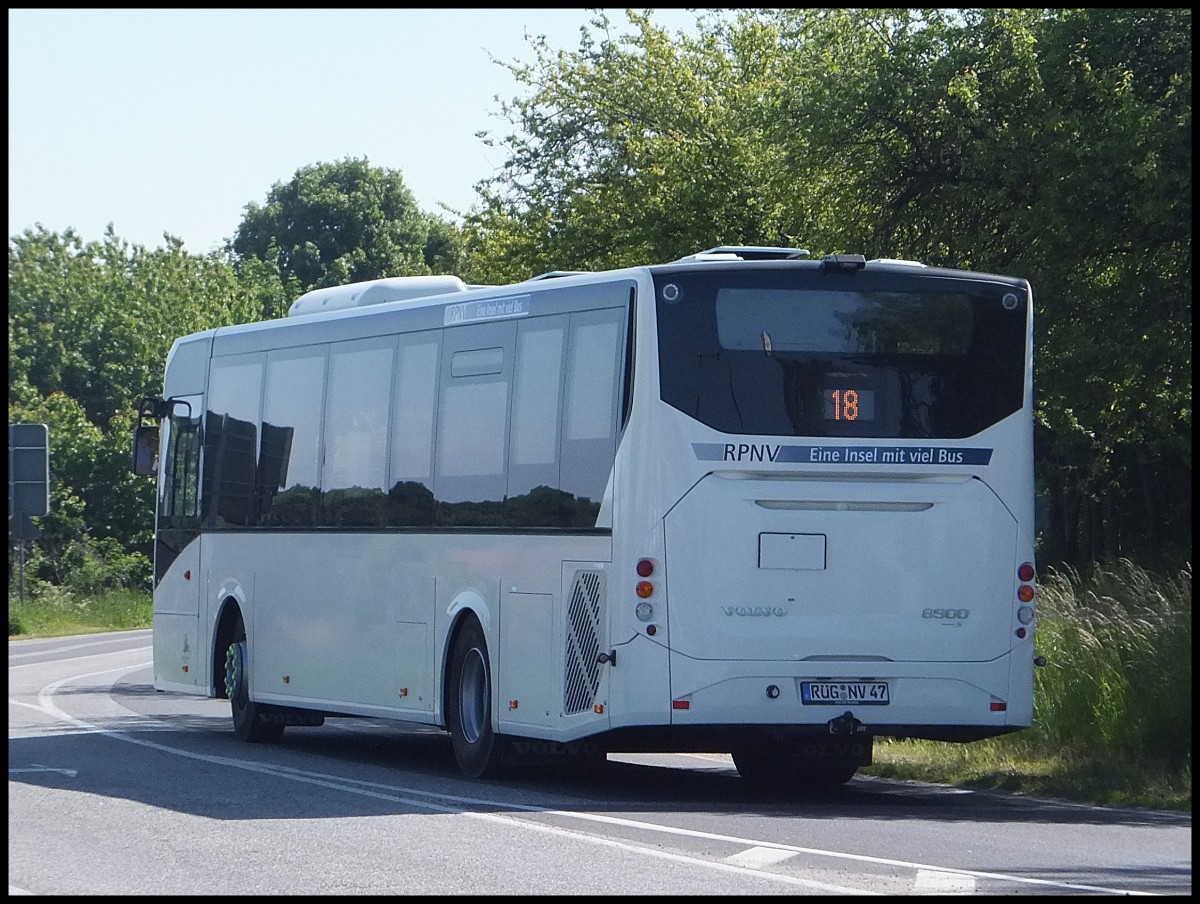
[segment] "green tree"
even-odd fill
[[[628,14],[634,30],[617,38],[602,15],[582,35],[578,51],[555,51],[535,40],[532,64],[508,66],[527,93],[501,108],[515,128],[501,140],[510,157],[496,178],[480,184],[481,204],[466,221],[471,273],[484,280],[518,279],[543,271],[666,260],[714,244],[800,244],[819,254],[844,251],[1024,276],[1035,286],[1039,477],[1053,516],[1043,528],[1047,556],[1076,560],[1151,552],[1164,541],[1190,555],[1191,11],[1184,9],[803,9],[742,10],[735,16],[700,18],[697,36],[669,35],[644,16]]]
[[[9,240],[10,401],[25,382],[43,398],[59,391],[79,402],[91,422],[103,429],[117,412],[133,408],[140,393],[160,391],[165,357],[176,337],[218,325],[258,320],[277,290],[267,282],[240,282],[229,264],[217,253],[197,257],[185,252],[179,239],[168,236],[167,247],[151,250],[121,240],[109,229],[102,242],[84,242],[72,229],[56,235],[38,227]],[[14,371],[22,376],[24,383],[14,382]]]
[[[263,205],[251,202],[228,247],[243,269],[256,261],[269,265],[293,298],[310,289],[384,277],[448,272],[459,263],[457,227],[439,217],[422,212],[399,172],[371,166],[367,159],[347,159],[333,163],[320,163],[300,168],[289,182],[273,184]]]
[[[1191,11],[1187,9],[1064,10],[1042,22],[1038,35],[1040,68],[1051,107],[1039,124],[1039,171],[1029,209],[1039,220],[1031,262],[1040,276],[1040,338],[1046,351],[1038,360],[1042,418],[1050,436],[1043,472],[1051,494],[1054,538],[1068,559],[1099,558],[1170,547],[1191,551]]]
[[[57,235],[37,226],[9,239],[9,421],[49,424],[50,434],[52,510],[41,522],[42,534],[34,549],[42,577],[59,583],[84,558],[96,565],[89,570],[125,574],[129,565],[113,548],[139,553],[143,567],[149,569],[155,492],[151,481],[130,474],[132,425],[140,396],[161,393],[165,360],[175,338],[212,327],[259,319],[280,303],[283,287],[267,267],[239,279],[229,262],[216,253],[196,257],[184,251],[181,241],[167,235],[166,247],[150,251],[117,238],[110,227],[102,242],[84,242],[72,229]]]
[[[757,105],[770,74],[770,35],[752,24],[730,31],[720,19],[710,19],[697,36],[668,33],[645,15],[629,12],[631,32],[615,35],[606,15],[597,14],[576,52],[553,51],[542,37],[530,42],[536,59],[530,64],[504,64],[531,93],[502,105],[501,111],[518,129],[505,137],[488,136],[487,143],[507,148],[509,156],[497,176],[478,185],[482,203],[466,220],[473,275],[485,281],[507,281],[554,269],[587,269],[675,258],[718,243],[787,241],[774,199],[761,189],[772,164],[772,148],[762,141]]]

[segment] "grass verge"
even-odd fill
[[[873,765],[862,769],[863,774],[893,779],[936,783],[977,790],[997,791],[1104,806],[1129,806],[1187,812],[1191,810],[1191,765],[1175,769],[1167,763],[1106,752],[1094,755],[1072,750],[1039,751],[1021,742],[1019,735],[965,744],[877,739]]]

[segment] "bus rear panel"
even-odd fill
[[[641,513],[619,528],[624,567],[650,573],[622,604],[637,639],[668,651],[670,730],[615,730],[630,745],[725,749],[796,750],[815,739],[887,736],[967,741],[1028,727],[1032,719],[1033,601],[1033,498],[1030,288],[1023,280],[891,263],[786,262],[694,264],[653,269],[658,397],[642,408],[637,397],[619,463],[657,477],[630,479],[617,511]]]

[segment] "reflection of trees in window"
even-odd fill
[[[261,526],[276,527],[304,527],[319,524],[318,513],[321,493],[318,488],[299,485],[295,485],[285,490],[277,492],[272,498],[269,511],[264,512],[259,522]]]
[[[571,493],[543,485],[533,488],[529,493],[513,496],[501,501],[439,503],[438,510],[438,527],[491,527],[512,529],[529,528],[565,528],[570,527],[591,528],[595,526],[600,507],[599,503],[586,498],[577,498]]]
[[[565,506],[566,516],[564,527],[594,528],[601,508],[601,503],[586,497],[575,497]]]
[[[246,526],[253,524],[255,519],[256,451],[257,428],[253,423],[209,410],[207,414],[205,438],[205,516],[217,525]]]
[[[435,498],[433,492],[422,483],[415,481],[401,481],[392,486],[388,494],[388,523],[394,526],[429,527],[434,524]]]
[[[172,417],[169,423],[169,436],[165,474],[162,516],[170,521],[194,518],[198,513],[197,507],[199,480],[198,464],[199,454],[199,420],[188,417]]]
[[[439,527],[504,527],[504,502],[488,500],[478,502],[470,501],[450,503],[444,502],[439,503],[437,513],[437,523]]]
[[[270,514],[276,494],[285,487],[291,453],[294,427],[280,427],[264,422],[262,426],[262,442],[258,466],[257,483],[258,511],[261,523],[271,523]]]
[[[388,525],[388,498],[380,488],[353,487],[330,490],[323,495],[323,520],[325,525],[332,527],[382,527]]]
[[[972,305],[969,296],[950,294],[872,293],[861,298],[858,303],[832,314],[845,325],[845,350],[850,353],[868,354],[962,355],[970,349],[972,325]]]
[[[575,500],[572,494],[543,485],[534,488],[528,493],[507,499],[505,505],[505,516],[507,524],[514,527],[523,526],[535,527],[552,526],[562,526],[569,515],[569,506]]]
[[[508,498],[505,504],[505,524],[511,527],[594,527],[601,505],[586,498],[579,498],[568,492],[543,485],[534,488],[528,493]]]

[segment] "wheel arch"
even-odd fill
[[[474,591],[470,590],[459,594],[449,608],[450,625],[443,639],[440,652],[440,691],[438,695],[440,702],[440,713],[439,724],[443,729],[448,727],[450,680],[454,646],[463,627],[468,621],[473,620],[479,624],[488,647],[488,655],[491,668],[495,669],[493,646],[490,629],[491,611],[485,600]],[[495,707],[492,706],[492,721],[495,722]],[[495,694],[494,679],[492,693]]]
[[[217,699],[228,699],[224,684],[225,668],[225,656],[229,645],[233,640],[236,627],[239,621],[246,627],[240,602],[230,594],[221,601],[213,635],[211,682],[210,690]]]

